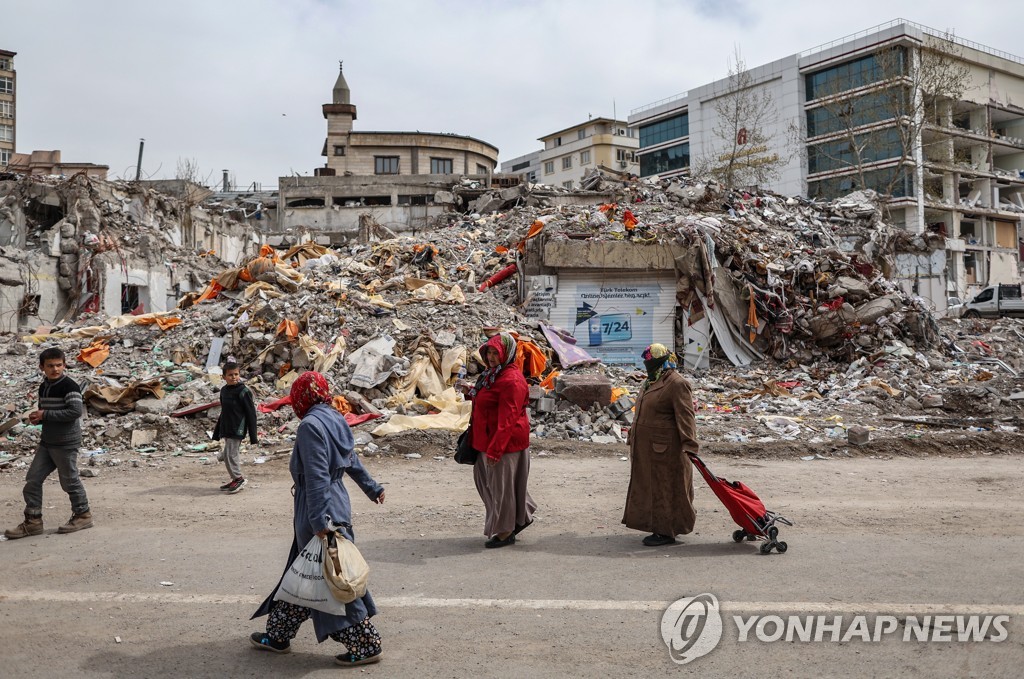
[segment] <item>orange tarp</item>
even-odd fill
[[[213,279],[204,291],[195,301],[195,303],[199,303],[205,301],[215,298],[224,288],[214,279]]]
[[[637,219],[630,210],[625,210],[623,217],[623,222],[627,230],[633,230],[638,223]]]
[[[517,354],[514,364],[522,370],[527,377],[536,377],[542,374],[547,364],[546,358],[540,348],[532,343],[521,340],[517,342]]]
[[[539,385],[546,390],[550,391],[554,389],[555,385],[555,379],[562,373],[557,370],[552,370]]]
[[[339,412],[344,415],[352,412],[352,407],[345,397],[341,395],[333,396],[332,402],[332,406]]]
[[[295,340],[298,338],[299,330],[298,324],[293,321],[285,319],[281,321],[277,329],[277,335],[285,334],[289,340]]]
[[[109,356],[110,352],[110,348],[102,339],[92,343],[81,351],[77,358],[81,361],[95,368],[102,364]]]
[[[153,316],[140,319],[135,323],[138,325],[149,325],[156,324],[161,330],[165,331],[182,323],[181,318],[169,316]]]

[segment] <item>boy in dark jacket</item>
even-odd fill
[[[23,494],[25,501],[25,521],[15,528],[6,530],[5,535],[9,540],[42,534],[44,529],[42,515],[43,482],[55,469],[58,473],[61,487],[69,495],[73,514],[68,523],[59,527],[57,533],[69,533],[92,527],[93,521],[85,489],[81,481],[77,467],[78,449],[81,442],[81,430],[80,419],[83,413],[83,401],[80,386],[65,373],[65,357],[60,348],[45,349],[39,356],[39,366],[45,377],[38,390],[38,409],[29,415],[30,424],[42,424],[41,438],[26,476]]]
[[[252,444],[258,444],[257,429],[257,417],[253,394],[241,381],[239,365],[234,362],[227,362],[224,367],[223,374],[226,385],[220,390],[221,413],[214,430],[214,440],[224,439],[223,457],[231,481],[219,487],[221,491],[233,494],[242,490],[247,481],[241,474],[240,446],[247,433]]]

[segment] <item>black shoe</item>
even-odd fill
[[[660,546],[677,543],[674,537],[655,533],[644,538],[641,542],[646,546]]]
[[[251,644],[258,649],[282,654],[286,653],[290,653],[290,644],[288,641],[280,642],[272,639],[264,632],[258,632],[251,634],[250,639]]]
[[[513,535],[517,535],[524,530],[533,524],[533,520],[528,520],[525,524],[516,526],[513,532]]]
[[[220,486],[219,489],[221,491],[229,491],[233,483],[233,480],[227,483]]]
[[[363,657],[350,652],[335,656],[335,662],[337,665],[350,667],[371,664],[379,662],[382,657],[382,652],[369,656]]]
[[[499,548],[516,543],[515,534],[513,533],[503,540],[495,536],[486,541],[484,546],[487,548]]]
[[[247,482],[244,477],[240,477],[230,482],[225,490],[229,494],[235,494],[241,491]]]

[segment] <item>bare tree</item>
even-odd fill
[[[716,115],[710,152],[695,159],[690,172],[695,177],[708,176],[728,187],[747,186],[765,183],[777,178],[780,169],[788,160],[773,145],[773,136],[768,127],[777,120],[777,112],[771,92],[756,85],[738,46],[730,60],[725,92],[714,100],[713,107]]]
[[[891,45],[880,48],[872,55],[873,60],[855,75],[835,77],[812,95],[822,103],[808,112],[806,135],[823,138],[808,147],[810,172],[820,171],[823,165],[836,170],[853,169],[856,188],[873,188],[885,195],[895,195],[910,168],[917,169],[928,159],[951,165],[959,161],[947,137],[931,129],[951,126],[954,107],[967,89],[971,74],[951,33],[940,37],[928,36],[921,46]],[[881,165],[885,165],[885,174],[867,175]]]

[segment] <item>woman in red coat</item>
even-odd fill
[[[530,423],[526,409],[528,402],[528,387],[521,371],[515,367],[516,341],[509,333],[499,333],[488,340],[479,351],[487,366],[468,395],[473,402],[471,418],[472,447],[479,452],[474,469],[474,480],[485,507],[485,548],[495,548],[514,544],[517,534],[531,524],[536,506],[528,492]]]

